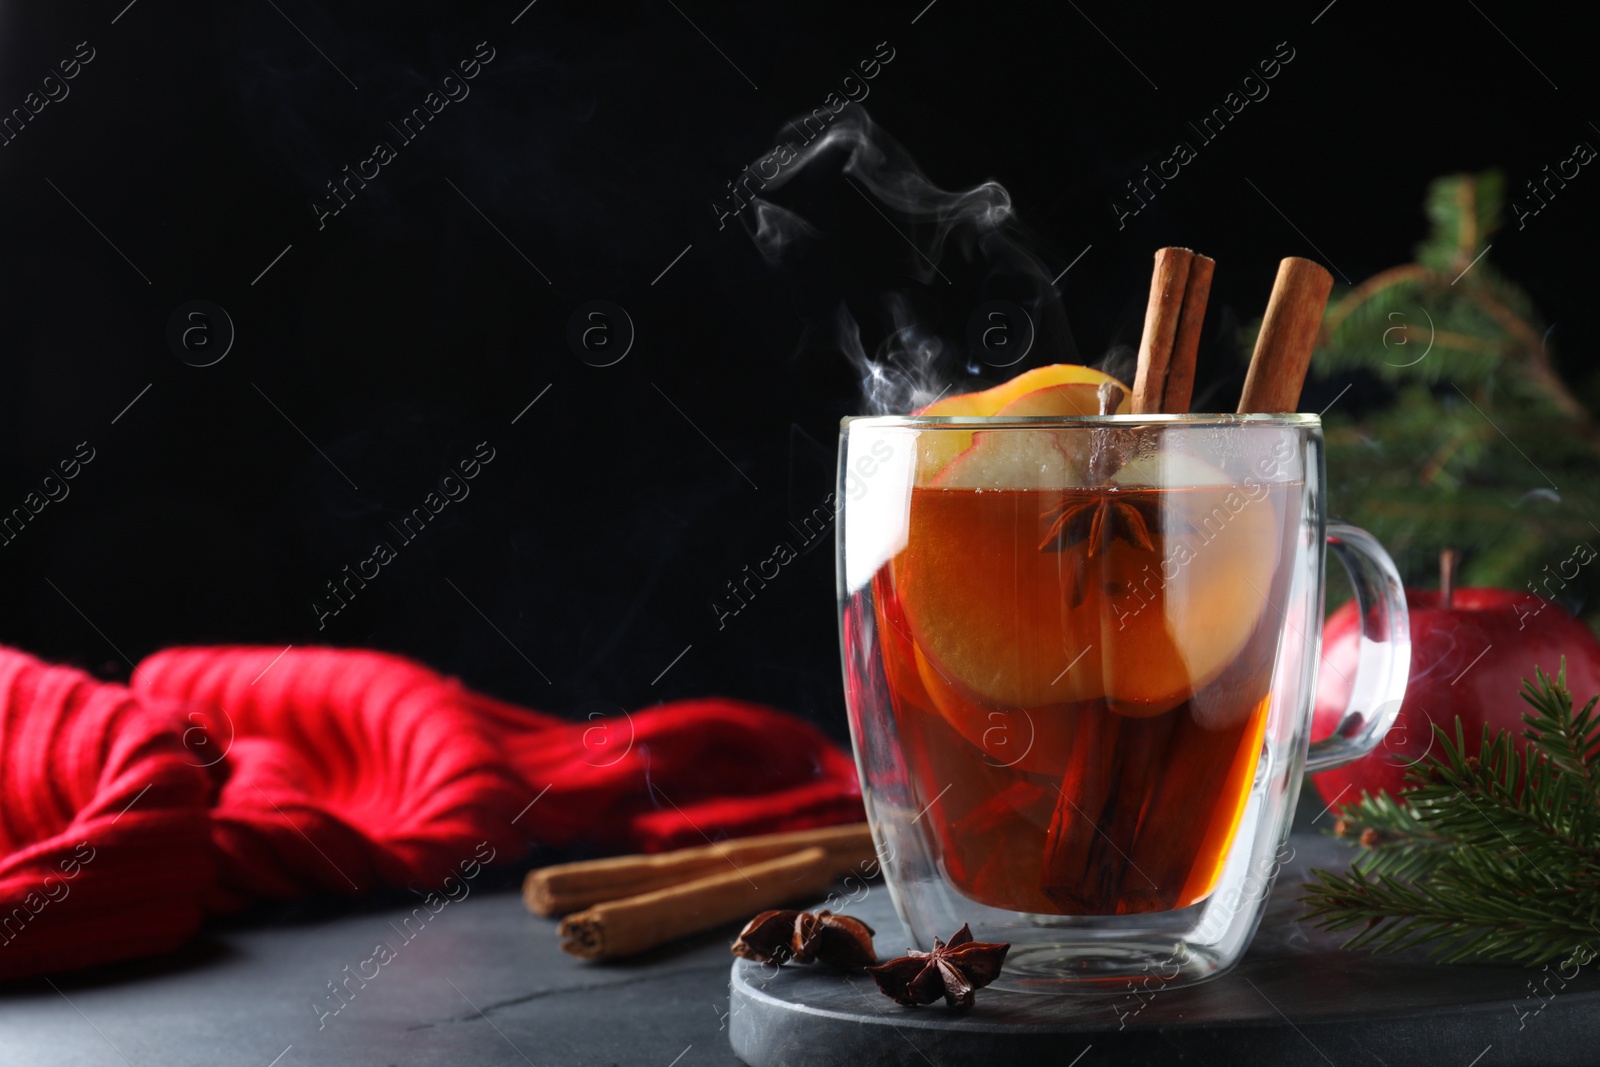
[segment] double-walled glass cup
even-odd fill
[[[1044,992],[1095,991],[1144,975],[1172,985],[1215,977],[1237,962],[1253,935],[1281,860],[1303,772],[1335,766],[1371,751],[1392,724],[1404,692],[1410,649],[1404,596],[1392,560],[1364,531],[1326,520],[1321,422],[1305,414],[1008,418],[884,417],[845,419],[841,439],[838,569],[844,678],[856,758],[887,887],[912,939],[924,949],[968,923],[977,939],[1012,943],[1000,986]],[[1349,709],[1332,738],[1308,744],[1323,615],[1325,545],[1348,569],[1360,605],[1364,636]]]

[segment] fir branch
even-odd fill
[[[1509,733],[1484,730],[1475,754],[1469,754],[1462,720],[1456,718],[1454,736],[1435,723],[1436,751],[1406,773],[1410,784],[1398,798],[1365,795],[1342,811],[1335,833],[1358,837],[1363,849],[1346,874],[1316,870],[1303,898],[1313,919],[1326,929],[1357,931],[1346,945],[1386,952],[1423,947],[1442,961],[1508,959],[1533,965],[1595,955],[1600,942],[1600,707],[1600,695],[1575,711],[1563,664],[1554,678],[1538,668],[1520,694],[1528,706],[1520,750]]]
[[[1490,174],[1444,176],[1430,185],[1423,205],[1430,227],[1411,262],[1391,267],[1338,294],[1324,319],[1312,365],[1337,391],[1350,381],[1387,384],[1387,397],[1364,388],[1326,413],[1331,508],[1371,531],[1390,549],[1407,578],[1431,572],[1441,548],[1468,548],[1462,583],[1523,588],[1600,529],[1600,423],[1584,403],[1600,386],[1564,381],[1545,344],[1545,327],[1529,294],[1496,269],[1490,248],[1506,202],[1503,176]],[[1566,582],[1531,590],[1576,604],[1600,605],[1600,567],[1590,567]]]

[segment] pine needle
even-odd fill
[[[1398,797],[1365,795],[1342,810],[1335,834],[1358,837],[1364,849],[1345,874],[1316,870],[1303,898],[1310,917],[1326,930],[1356,930],[1346,947],[1388,951],[1422,948],[1442,961],[1511,960],[1534,966],[1557,961],[1587,963],[1600,949],[1600,695],[1575,710],[1563,663],[1554,678],[1539,668],[1520,694],[1531,710],[1523,712],[1525,746],[1519,751],[1509,733],[1484,730],[1472,755],[1459,716],[1452,734],[1434,723],[1437,750],[1407,773],[1410,784]]]

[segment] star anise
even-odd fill
[[[747,923],[731,946],[731,951],[737,956],[755,961],[785,963],[793,954],[793,944],[797,934],[796,920],[801,913],[793,909],[763,911]]]
[[[990,984],[1000,973],[1010,943],[990,943],[974,941],[968,925],[964,925],[947,943],[935,938],[933,951],[927,952],[908,950],[908,955],[868,969],[881,992],[903,1005],[912,1006],[932,1003],[943,996],[949,1006],[965,1008],[973,1004],[976,990]]]
[[[760,962],[775,962],[780,965],[789,960],[803,964],[815,961],[843,971],[859,971],[876,962],[872,939],[875,931],[866,924],[850,916],[834,914],[825,909],[814,913],[789,909],[762,911],[747,924],[731,947],[734,955]]]
[[[1051,511],[1059,511],[1039,547],[1040,551],[1062,551],[1087,542],[1087,556],[1091,558],[1109,548],[1111,540],[1119,538],[1147,552],[1153,549],[1152,532],[1159,532],[1159,518],[1154,503],[1117,500],[1113,492],[1102,492],[1092,500],[1065,501]]]

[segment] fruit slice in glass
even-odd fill
[[[1254,630],[1278,559],[1278,523],[1272,508],[1211,465],[1188,455],[1158,455],[1126,463],[1109,486],[1086,487],[1088,458],[1068,451],[1065,434],[1011,430],[975,433],[973,444],[936,475],[931,491],[914,492],[909,536],[897,583],[914,640],[940,676],[978,702],[1008,707],[1033,707],[1104,697],[1121,715],[1155,715],[1168,711],[1222,672]]]
[[[921,416],[974,417],[1048,415],[1094,415],[1098,413],[1098,387],[1105,382],[1121,383],[1100,371],[1077,365],[1056,364],[1032,369],[988,390],[943,398],[915,412]],[[971,432],[943,432],[924,435],[920,443],[919,482],[926,484],[949,462],[972,444]],[[1124,385],[1124,398],[1116,413],[1125,414],[1132,410],[1128,391]]]
[[[1275,627],[1260,625],[1269,597],[1277,591],[1284,524],[1264,487],[1240,487],[1214,466],[1190,455],[1149,452],[1124,464],[1106,484],[1090,486],[1090,460],[1079,451],[1089,434],[1013,428],[974,432],[972,445],[911,494],[909,537],[882,595],[894,595],[899,624],[908,631],[915,727],[930,763],[929,797],[943,788],[934,823],[952,880],[982,902],[1021,910],[1100,914],[1171,909],[1209,894],[1241,812],[1260,745]],[[931,713],[944,721],[940,727],[918,717]]]

